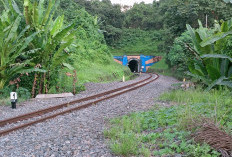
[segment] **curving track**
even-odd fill
[[[0,121],[0,127],[9,126],[7,125],[13,124],[13,127],[9,127],[0,131],[0,136],[2,136],[8,134],[12,132],[32,125],[35,124],[54,118],[60,115],[83,109],[96,104],[100,102],[120,95],[137,89],[146,85],[158,79],[160,75],[156,74],[147,74],[150,76],[145,79],[125,86],[115,89],[104,92],[84,98],[75,100],[71,102],[66,103],[56,106],[33,112],[4,120]],[[75,105],[73,104],[77,104],[82,102],[86,102],[87,100],[87,103],[82,105]],[[72,104],[75,107],[71,107]],[[17,123],[21,123],[19,124],[17,126]]]

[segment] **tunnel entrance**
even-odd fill
[[[139,62],[136,60],[131,60],[130,62],[129,60],[128,67],[130,68],[131,72],[139,72]]]

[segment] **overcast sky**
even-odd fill
[[[131,6],[135,3],[145,2],[146,3],[151,3],[154,1],[152,0],[112,0],[110,1],[114,4],[118,4],[129,5]]]

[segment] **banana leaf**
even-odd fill
[[[207,66],[206,64],[206,68],[208,73],[209,78],[214,81],[215,80],[221,77],[221,75],[219,69],[218,69],[214,66],[210,64],[208,64]]]
[[[217,84],[219,85],[226,86],[232,88],[232,81],[223,81],[219,83]]]
[[[229,68],[229,64],[230,64],[228,59],[222,59],[221,63],[221,67],[220,70],[221,76],[226,76],[227,77],[228,72]]]
[[[224,80],[227,78],[224,76],[223,76],[218,79],[214,81],[207,87],[206,91],[212,90],[211,89],[215,86],[221,84],[223,81]]]
[[[202,76],[200,76],[196,74],[194,74],[190,72],[186,72],[186,75],[188,75],[198,80],[204,81],[203,82],[204,84],[209,85],[211,81],[209,79]]]
[[[226,55],[222,54],[205,54],[207,55],[202,55],[201,58],[216,58],[227,59],[231,60],[229,61],[232,62],[232,58]]]
[[[232,31],[228,31],[230,32],[219,32],[216,34],[204,40],[199,44],[203,47],[204,47],[208,45],[212,44],[217,41],[226,37],[227,36],[232,34]]]

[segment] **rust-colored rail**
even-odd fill
[[[72,101],[73,102],[66,103],[53,107],[52,107],[38,111],[27,114],[26,114],[12,118],[6,120],[0,121],[1,122],[0,124],[3,126],[10,123],[14,123],[20,121],[20,120],[24,120],[48,113],[53,111],[64,107],[67,106],[81,102],[86,101],[111,94],[113,95],[108,96],[89,103],[82,105],[56,113],[40,119],[36,120],[8,129],[1,131],[0,132],[0,136],[2,136],[10,133],[11,132],[30,126],[47,120],[50,119],[57,117],[57,116],[72,112],[74,111],[83,109],[98,103],[105,100],[115,97],[130,91],[137,89],[150,83],[158,79],[160,75],[156,74],[157,77],[149,81],[148,81],[148,80],[152,78],[152,77],[151,73],[149,77],[145,79],[129,85],[125,86],[112,90],[111,90],[101,93],[88,97]],[[144,82],[146,83],[141,84],[142,82]],[[114,94],[115,92],[119,92],[118,93]],[[130,88],[126,90],[125,90],[126,88]],[[124,90],[124,91],[120,92],[122,90]],[[149,82],[145,82],[146,81],[147,81]],[[131,87],[134,86],[136,87]]]
[[[148,80],[152,77],[151,74],[147,78],[131,84],[118,88],[104,92],[98,94],[83,98],[71,101],[72,102],[65,103],[55,106],[40,110],[29,113],[28,113],[18,116],[4,120],[1,120],[0,123],[0,127],[4,126],[8,124],[15,123],[19,121],[26,120],[30,118],[33,118],[37,116],[40,116],[47,113],[52,112],[59,109],[78,103],[91,100],[91,99],[95,99],[99,97],[105,96],[112,93],[117,92],[124,89],[128,88],[140,83]]]

